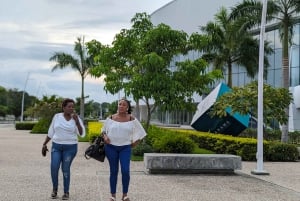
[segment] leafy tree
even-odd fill
[[[117,112],[118,106],[118,101],[115,101],[111,103],[108,107],[108,116],[113,114]]]
[[[1,86],[0,87],[0,116],[4,116],[3,117],[7,115],[8,114],[7,99],[7,92],[5,88]]]
[[[227,116],[225,109],[229,107],[233,110],[230,111],[233,113],[237,112],[243,115],[247,114],[251,114],[253,116],[257,116],[257,98],[258,94],[257,89],[258,89],[257,82],[253,82],[243,87],[233,87],[231,91],[224,94],[216,101],[213,107],[212,114],[221,117]],[[264,96],[263,104],[264,110],[264,119],[266,124],[270,125],[274,119],[275,120],[282,124],[288,121],[287,117],[285,114],[285,109],[292,101],[292,96],[287,89],[283,88],[276,88],[269,86],[271,85],[264,84],[263,90]]]
[[[53,95],[51,96],[45,96],[40,100],[36,102],[35,106],[26,111],[27,112],[33,112],[39,120],[38,122],[33,128],[31,132],[34,133],[47,133],[53,117],[56,113],[62,112],[62,104],[63,98]]]
[[[7,91],[4,87],[0,86],[0,105],[6,105]]]
[[[16,89],[9,89],[7,92],[7,100],[8,114],[12,114],[13,115],[17,118],[20,117],[21,113],[21,109],[22,97],[23,92]],[[26,91],[24,94],[24,110],[33,105],[37,99],[36,97],[32,96],[30,96]]]
[[[22,97],[23,92],[18,90],[19,89],[8,89],[8,90],[3,87],[0,86],[0,116],[13,115],[17,118],[19,117],[21,113],[21,109]],[[34,103],[37,99],[35,96],[30,96],[26,91],[24,94],[24,107],[25,109],[33,105]]]
[[[267,21],[273,21],[278,22],[279,33],[282,46],[282,62],[283,84],[283,88],[289,89],[290,85],[289,59],[289,47],[292,43],[293,31],[293,26],[298,20],[297,14],[300,13],[300,0],[268,0],[267,5]],[[245,0],[241,3],[236,5],[232,12],[232,18],[247,17],[248,21],[247,25],[249,28],[253,28],[261,23],[260,19],[262,10],[262,4],[260,1],[252,0]],[[281,142],[288,142],[288,121],[282,125],[282,133]],[[288,118],[289,112],[289,105],[285,109],[285,113]]]
[[[5,117],[8,113],[8,107],[3,105],[0,105],[0,115],[1,117]]]
[[[81,119],[84,119],[84,104],[85,100],[84,91],[84,81],[90,70],[93,66],[93,58],[87,54],[86,48],[84,40],[84,37],[78,37],[76,43],[75,41],[74,51],[76,55],[76,56],[71,55],[63,52],[56,52],[51,56],[49,60],[51,61],[55,61],[56,63],[52,69],[52,71],[59,69],[63,69],[67,67],[71,67],[74,70],[78,71],[81,77],[81,90],[80,111],[80,115]]]
[[[245,68],[247,73],[251,78],[255,77],[258,71],[259,51],[259,41],[252,36],[248,31],[244,25],[246,18],[241,18],[234,20],[229,18],[230,16],[225,8],[221,8],[221,9],[215,16],[215,22],[209,22],[204,26],[201,27],[202,35],[195,33],[191,35],[191,40],[196,48],[204,52],[202,57],[210,63],[212,63],[214,68],[223,70],[224,72],[227,68],[228,74],[228,78],[227,85],[232,88],[232,70],[233,64],[240,65]],[[267,54],[271,53],[272,49],[268,47],[266,42],[265,53]],[[267,72],[267,68],[269,65],[266,55],[265,57],[265,72]]]
[[[88,104],[87,102],[85,106],[86,110],[86,115],[87,115],[91,118],[97,118],[99,116],[100,108],[100,103],[96,102],[93,101],[93,100],[89,100],[91,101],[88,101]]]
[[[146,129],[148,128],[151,118],[151,114],[157,106],[161,106],[166,110],[182,109],[193,102],[192,96],[194,92],[202,93],[204,89],[216,79],[221,77],[220,71],[214,71],[206,74],[207,63],[200,59],[199,60],[176,63],[177,69],[174,73],[169,67],[171,60],[175,56],[187,53],[188,39],[188,35],[182,31],[173,30],[168,26],[164,24],[160,24],[155,27],[151,24],[150,17],[145,13],[137,13],[132,19],[132,28],[128,30],[124,29],[116,36],[112,47],[105,47],[98,56],[99,69],[95,68],[94,75],[97,76],[103,72],[106,75],[105,80],[106,84],[105,89],[114,94],[123,89],[126,95],[132,95],[135,100],[143,100],[147,107],[147,112]]]
[[[37,100],[34,106],[25,111],[27,112],[26,113],[39,119],[47,119],[49,122],[50,123],[54,114],[59,113],[57,112],[62,112],[62,108],[61,106],[63,99],[62,97],[58,97],[55,95],[51,95],[53,96],[43,96],[41,100]]]

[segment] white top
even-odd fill
[[[79,122],[82,127],[82,135],[80,135],[74,119],[72,118],[68,121],[65,119],[63,113],[58,113],[56,114],[55,114],[48,130],[48,137],[52,139],[53,142],[60,144],[77,144],[78,140],[77,135],[84,137],[85,135],[85,128],[81,119],[79,118],[78,117]]]
[[[102,131],[106,132],[106,134],[109,138],[110,140],[110,144],[117,146],[129,145],[134,142],[138,140],[143,139],[146,135],[146,133],[140,122],[136,119],[126,122],[120,122],[110,119],[112,118],[107,118],[102,129]]]

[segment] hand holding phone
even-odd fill
[[[78,121],[78,115],[76,113],[72,113],[72,115],[71,115],[74,120],[77,121]]]
[[[48,149],[46,145],[43,145],[42,150],[42,156],[44,156],[45,157],[48,151]]]

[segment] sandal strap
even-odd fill
[[[122,198],[122,201],[130,201],[129,197],[127,196],[126,196]]]
[[[116,201],[116,198],[114,197],[110,197],[110,200],[115,201]]]

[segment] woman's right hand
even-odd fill
[[[46,145],[43,145],[42,150],[42,156],[44,156],[45,157],[48,151],[48,149]]]
[[[107,136],[105,132],[103,132],[102,135],[103,135],[104,143],[106,144],[110,144],[110,140],[108,136]]]

